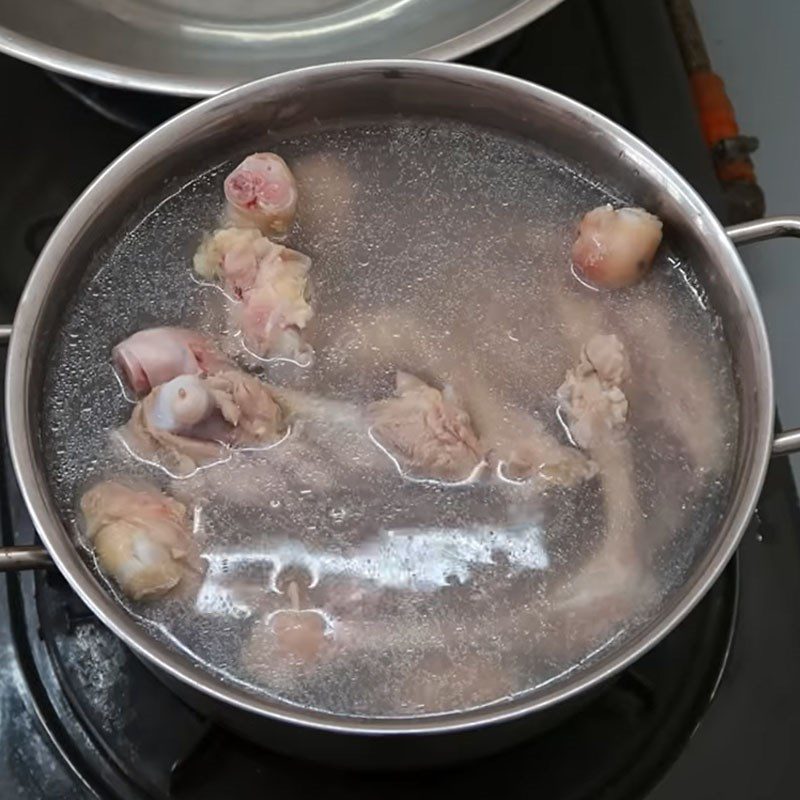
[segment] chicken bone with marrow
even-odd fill
[[[224,192],[227,202],[227,216],[234,225],[256,227],[263,233],[278,236],[286,235],[294,220],[298,196],[295,179],[285,161],[275,153],[259,152],[247,156],[224,180]]]
[[[126,382],[136,394],[141,395],[180,375],[212,374],[220,370],[230,368],[230,363],[209,338],[195,331],[176,327],[155,327],[136,332],[114,347],[112,354],[112,360]]]
[[[133,452],[146,458],[155,458],[169,470],[175,470],[180,474],[189,474],[199,467],[221,459],[229,447],[255,447],[271,445],[281,439],[285,432],[283,412],[270,387],[254,377],[234,368],[209,376],[182,375],[158,387],[136,405],[130,420],[122,432],[123,438]]]
[[[125,593],[135,600],[162,596],[176,587],[189,572],[200,573],[199,559],[194,549],[186,507],[149,484],[134,488],[111,479],[97,485],[83,493],[80,504],[86,525],[86,534],[102,570],[114,578]]]
[[[401,469],[408,472],[411,477],[437,479],[449,482],[458,482],[470,479],[484,461],[480,446],[467,412],[452,387],[448,386],[440,391],[411,374],[397,371],[395,396],[372,403],[369,409],[372,436],[398,463]]]
[[[591,283],[604,288],[615,289],[630,286],[639,281],[649,271],[662,238],[662,224],[658,217],[639,208],[632,207],[615,209],[609,204],[594,209],[586,214],[581,221],[578,236],[572,248],[572,258],[575,265]]]
[[[312,262],[307,256],[271,241],[254,229],[227,228],[218,230],[204,239],[194,257],[194,270],[204,278],[218,280],[235,301],[231,309],[232,321],[241,331],[245,346],[257,357],[284,358],[304,362],[310,359],[310,347],[303,341],[301,333],[313,316],[313,310],[309,302],[310,286],[308,275]]]

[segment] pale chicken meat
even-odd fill
[[[385,362],[402,365],[416,365],[426,372],[446,376],[453,395],[462,398],[474,430],[479,432],[479,452],[484,454],[492,472],[499,480],[516,483],[527,482],[535,489],[550,484],[571,486],[593,477],[597,469],[586,455],[567,443],[563,444],[544,428],[543,424],[520,408],[502,391],[492,387],[483,376],[485,372],[502,371],[503,375],[528,375],[531,392],[542,380],[543,367],[539,364],[533,369],[513,358],[513,352],[504,351],[502,345],[492,352],[491,364],[474,351],[456,363],[449,359],[446,350],[437,343],[442,337],[428,322],[394,309],[382,309],[380,314],[346,317],[335,320],[339,326],[323,344],[328,348],[345,348],[352,361],[353,380],[357,381],[370,370],[375,371]],[[466,328],[457,332],[468,342],[473,333]],[[482,474],[480,479],[489,479],[489,474]]]
[[[230,312],[234,326],[240,330],[245,347],[256,357],[287,359],[304,363],[310,361],[312,348],[302,339],[302,332],[313,317],[313,310],[309,301],[310,289],[309,272],[312,262],[307,256],[273,242],[253,229],[228,228],[219,230],[204,239],[194,257],[195,272],[208,279],[219,280],[233,301]]]
[[[153,487],[144,485],[134,488],[115,481],[105,481],[84,492],[80,502],[86,525],[86,535],[94,551],[100,568],[114,579],[125,593],[135,600],[162,596],[176,587],[189,571],[197,571],[197,557],[193,550],[190,527],[185,506]]]
[[[261,152],[247,156],[224,180],[224,191],[228,206],[228,216],[234,225],[242,227],[254,227],[266,234],[281,236],[287,233],[294,220],[298,196],[295,180],[286,162],[275,153]]]
[[[642,561],[634,534],[643,519],[638,501],[633,473],[634,465],[632,449],[626,435],[628,400],[622,389],[630,379],[629,359],[622,343],[615,335],[594,334],[582,348],[577,366],[568,371],[557,394],[573,437],[579,446],[588,450],[598,469],[606,518],[605,538],[601,547],[580,571],[563,585],[553,598],[553,610],[569,614],[580,611],[581,637],[601,637],[640,606],[653,591],[653,580]]]
[[[204,237],[193,259],[193,265],[196,273],[205,279],[219,281],[230,295],[240,300],[253,286],[262,260],[282,251],[284,246],[273,242],[254,228],[236,228],[232,227],[219,229]]]
[[[586,214],[580,223],[578,236],[572,248],[573,263],[591,283],[604,288],[615,289],[629,286],[637,282],[649,271],[662,238],[662,224],[658,217],[639,208],[631,207],[615,209],[609,204],[594,209]]]
[[[651,585],[653,579],[645,572],[634,534],[642,521],[642,513],[637,501],[631,449],[627,441],[599,438],[593,446],[592,455],[598,466],[605,513],[605,538],[600,548],[554,598],[554,607],[561,610],[573,610],[593,607],[597,602],[604,604],[597,607],[597,618],[593,615],[586,623],[591,626],[611,627],[630,613],[634,601],[641,598],[645,588]]]
[[[158,387],[136,405],[130,420],[122,431],[123,440],[133,453],[148,460],[154,459],[172,473],[180,475],[192,474],[198,467],[223,459],[230,447],[263,447],[273,444],[282,438],[286,429],[282,410],[269,387],[254,377],[235,369],[230,369],[211,376],[180,376]]]
[[[270,497],[296,496],[300,491],[322,497],[344,491],[355,491],[367,486],[378,473],[391,474],[396,470],[390,459],[376,447],[369,437],[365,410],[358,405],[275,386],[273,393],[284,413],[284,423],[292,431],[278,447],[257,452],[231,451],[232,460],[224,469],[200,470],[190,478],[177,482],[188,492],[209,496],[248,507],[263,507],[265,503],[265,482],[269,485]]]
[[[206,384],[223,419],[232,426],[230,441],[235,446],[256,445],[273,442],[283,437],[285,430],[283,412],[272,389],[256,378],[237,370],[232,370],[208,377]]]
[[[284,248],[280,254],[262,261],[253,286],[245,295],[242,302],[233,307],[234,320],[238,322],[246,348],[258,356],[268,358],[282,358],[305,364],[310,362],[312,353],[311,348],[303,338],[302,332],[313,317],[313,310],[309,301],[310,287],[308,275],[311,264],[310,259],[295,251]]]
[[[117,345],[112,352],[113,362],[127,383],[136,394],[143,394],[180,375],[212,374],[217,371],[230,367],[230,363],[209,338],[195,331],[174,327],[159,327],[138,331]]]
[[[559,388],[557,394],[573,438],[579,447],[591,450],[596,443],[607,438],[620,428],[626,419],[628,411],[628,401],[620,386],[628,376],[629,368],[627,357],[621,342],[615,335],[594,335],[583,348],[577,366],[567,372],[564,383]]]
[[[492,452],[492,458],[496,462],[495,473],[499,478],[516,482],[537,480],[543,485],[551,484],[571,487],[594,477],[597,471],[596,464],[575,448],[564,445],[544,430],[543,426],[536,419],[520,417],[517,422],[518,438],[505,438],[497,443]]]
[[[241,662],[244,669],[250,676],[269,680],[271,684],[278,685],[285,682],[291,685],[297,674],[309,674],[320,667],[334,651],[335,643],[329,633],[325,618],[317,609],[301,610],[286,609],[273,612],[257,620],[252,628],[252,632],[241,652]]]
[[[648,357],[636,359],[637,382],[630,390],[631,399],[643,397],[637,408],[637,419],[667,431],[684,453],[696,474],[716,475],[722,472],[731,457],[731,448],[726,443],[725,427],[719,421],[734,415],[737,401],[735,393],[721,394],[716,384],[705,353],[681,328],[677,320],[673,321],[665,308],[652,300],[642,300],[640,314],[623,316],[619,321],[631,341],[635,341]]]
[[[325,641],[326,632],[325,620],[319,612],[315,611],[292,610],[278,612],[271,618],[270,625],[278,648],[283,655],[295,661],[303,663],[309,662],[317,658]]]
[[[318,609],[302,607],[307,600],[297,582],[291,580],[285,592],[288,607],[269,612],[256,622],[251,636],[243,650],[242,659],[248,670],[256,674],[262,670],[271,672],[275,663],[283,662],[300,669],[312,668],[334,645],[333,633],[326,619]]]
[[[715,371],[710,368],[707,352],[696,342],[679,317],[674,317],[664,305],[649,298],[637,298],[634,313],[616,313],[602,309],[578,297],[560,295],[552,299],[563,321],[562,332],[576,341],[575,350],[599,330],[612,327],[635,345],[629,358],[635,368],[636,380],[626,383],[625,395],[635,407],[635,424],[667,432],[685,454],[692,467],[701,473],[716,474],[723,471],[731,454],[726,442],[725,426],[719,421],[735,415],[736,393],[721,394],[715,380]]]
[[[312,661],[319,657],[321,651],[326,642],[327,628],[325,619],[316,609],[301,609],[301,591],[297,581],[290,581],[286,590],[286,594],[291,608],[275,612],[270,621],[270,626],[275,638],[276,645],[283,656],[303,663]]]
[[[634,476],[632,448],[626,439],[600,438],[592,448],[592,456],[598,466],[605,514],[605,537],[599,548],[577,573],[566,580],[553,594],[550,605],[553,616],[550,624],[555,628],[563,625],[564,634],[562,644],[565,653],[571,658],[590,642],[602,643],[627,620],[631,620],[638,613],[646,612],[658,598],[658,581],[648,567],[645,555],[650,545],[640,541],[643,513],[637,498]]]
[[[463,380],[471,420],[480,434],[480,443],[495,476],[499,481],[517,483],[527,482],[542,488],[548,484],[573,486],[594,476],[596,468],[592,461],[576,448],[563,444],[546,431],[542,423],[520,409],[511,406],[502,397],[498,397],[478,374],[473,373]]]
[[[378,444],[396,459],[401,470],[411,477],[438,479],[449,482],[463,481],[473,477],[483,462],[483,456],[469,416],[460,399],[450,386],[441,391],[410,374],[398,371],[396,377],[396,396],[375,402],[370,406],[371,434]]]

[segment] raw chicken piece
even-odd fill
[[[392,474],[396,468],[369,438],[365,410],[354,403],[339,401],[283,388],[273,388],[273,394],[284,413],[284,419],[291,432],[278,448],[246,453],[231,452],[231,464],[224,469],[199,471],[187,481],[181,480],[180,485],[187,493],[222,498],[226,501],[255,508],[263,508],[270,499],[310,491],[315,495],[334,495],[339,491],[361,491],[380,472]]]
[[[579,447],[591,449],[599,441],[604,440],[625,422],[628,411],[628,401],[620,386],[629,373],[628,361],[622,344],[615,335],[594,335],[582,349],[578,366],[568,371],[564,382],[558,390],[557,395],[566,414],[567,422],[574,440]]]
[[[175,433],[186,433],[207,420],[216,409],[212,393],[207,389],[205,381],[195,375],[187,375],[178,377],[160,386],[152,395],[152,402],[148,402],[146,412],[148,423],[157,428]]]
[[[253,287],[244,294],[242,302],[233,307],[234,318],[241,330],[246,347],[258,357],[283,358],[307,364],[311,357],[311,348],[302,338],[301,333],[313,316],[313,310],[308,301],[309,290],[308,273],[312,261],[302,254],[282,247],[280,253],[275,253],[261,261]]]
[[[271,388],[254,377],[237,370],[230,370],[209,377],[206,382],[207,388],[213,396],[218,409],[225,421],[232,426],[230,441],[235,446],[255,445],[277,441],[285,434],[285,428],[281,406],[277,402]]]
[[[643,568],[633,533],[641,521],[642,515],[636,497],[636,489],[632,476],[632,456],[628,442],[602,439],[593,447],[592,454],[599,467],[606,515],[606,536],[602,546],[576,576],[567,583],[556,604],[561,609],[570,610],[589,607],[601,599],[616,607],[619,600],[619,611],[630,609],[629,597],[631,590],[639,590],[645,583]],[[607,607],[601,615],[606,617],[602,624],[613,625],[625,615],[620,613],[612,618]]]
[[[657,426],[671,434],[688,456],[695,477],[702,473],[713,475],[721,473],[731,457],[730,445],[726,443],[726,425],[721,421],[735,419],[738,399],[734,396],[722,396],[715,386],[713,367],[707,362],[707,356],[694,340],[671,321],[663,306],[650,300],[641,300],[639,313],[620,316],[620,322],[630,340],[638,342],[640,352],[647,353],[647,358],[636,359],[637,381],[628,392],[632,400],[642,397],[636,405],[637,422]]]
[[[583,453],[572,447],[563,445],[547,432],[539,421],[524,412],[498,400],[495,394],[479,375],[472,374],[463,380],[465,396],[468,388],[468,406],[471,418],[480,435],[481,450],[485,451],[493,472],[500,480],[520,483],[529,480],[571,486],[593,477],[597,468]]]
[[[601,646],[607,642],[609,636],[640,614],[646,614],[660,598],[658,582],[646,565],[641,543],[636,536],[642,525],[643,514],[638,502],[633,474],[633,457],[629,443],[624,440],[615,441],[605,438],[593,447],[591,454],[598,466],[605,512],[605,538],[599,549],[577,573],[566,581],[554,592],[549,605],[551,617],[547,642],[558,641],[552,634],[560,630],[561,658],[571,658],[584,655],[586,646]]]
[[[112,352],[113,361],[133,390],[138,394],[142,394],[180,375],[209,374],[228,367],[230,363],[206,336],[191,330],[174,327],[161,327],[142,330],[130,336],[115,347]]]
[[[572,248],[573,262],[593,284],[607,288],[620,288],[632,285],[642,278],[649,269],[662,238],[662,223],[657,217],[639,208],[623,208],[615,210],[611,205],[605,205],[588,212],[583,218],[579,227],[579,235]]]
[[[275,243],[253,228],[223,228],[205,236],[193,259],[195,272],[208,280],[220,280],[230,294],[239,299],[254,286],[260,263],[263,259],[277,256],[284,250],[283,246]]]
[[[283,235],[289,230],[294,219],[298,195],[295,180],[285,161],[274,153],[254,153],[243,160],[225,179],[224,190],[228,205],[228,215],[235,225],[253,226],[268,234]]]
[[[372,424],[371,433],[378,443],[398,459],[402,468],[410,470],[412,475],[449,481],[460,481],[470,479],[483,460],[478,441],[472,428],[470,419],[460,400],[449,385],[441,392],[412,375],[398,370],[396,377],[396,397],[375,402],[369,407]]]
[[[603,327],[612,325],[623,333],[627,341],[636,342],[637,346],[631,357],[637,378],[626,385],[625,395],[635,406],[636,424],[666,429],[680,444],[697,470],[714,474],[723,470],[730,455],[726,442],[725,426],[719,422],[736,414],[736,397],[722,397],[715,387],[714,374],[691,335],[683,331],[680,324],[671,320],[664,306],[655,301],[644,298],[637,299],[635,313],[601,314],[595,305],[573,297],[553,298],[563,319],[563,332],[571,338],[586,340]]]
[[[135,600],[163,595],[175,587],[182,579],[187,569],[194,568],[189,526],[184,506],[151,486],[135,489],[114,481],[106,481],[95,486],[83,495],[80,505],[86,521],[86,534],[94,549],[100,567],[115,578],[125,593]]]
[[[328,630],[326,620],[318,610],[282,610],[268,614],[255,622],[252,633],[243,650],[241,657],[242,665],[249,674],[274,686],[283,683],[292,683],[296,675],[311,672],[333,652],[334,644]]]
[[[643,565],[634,534],[643,516],[638,502],[633,474],[633,456],[624,428],[629,403],[619,386],[629,377],[629,363],[624,349],[617,336],[596,334],[583,347],[578,365],[567,372],[565,380],[558,392],[574,439],[580,446],[588,449],[598,468],[603,493],[606,516],[606,535],[602,547],[579,572],[555,593],[552,606],[555,611],[577,616],[568,616],[571,641],[593,637],[601,637],[654,597],[654,581]]]
[[[291,607],[269,613],[257,622],[243,654],[243,661],[252,673],[263,671],[270,673],[270,666],[275,660],[287,662],[296,667],[311,668],[334,643],[326,618],[317,609],[302,609],[300,590],[296,582],[291,581],[286,592]]]
[[[279,440],[284,434],[283,413],[268,386],[255,378],[234,368],[211,376],[180,376],[158,387],[138,403],[122,433],[123,439],[133,452],[148,459],[156,457],[169,469],[176,469],[179,475],[191,474],[199,467],[223,458],[228,447],[269,445]]]
[[[463,341],[466,348],[474,337],[474,325],[465,323],[463,330],[456,325],[447,340],[425,320],[392,307],[378,313],[358,316],[357,311],[332,319],[320,333],[320,347],[345,352],[348,359],[340,362],[354,384],[368,386],[376,380],[388,363],[396,367],[421,368],[424,372],[442,376],[464,400],[473,428],[480,432],[480,453],[486,453],[493,473],[513,482],[529,482],[533,490],[552,483],[570,486],[592,477],[597,471],[591,460],[573,447],[562,444],[531,416],[514,407],[515,402],[506,395],[491,388],[481,376],[485,373],[502,374],[506,385],[522,383],[523,370],[529,370],[530,403],[536,404],[535,388],[547,382],[546,369],[550,369],[556,381],[557,370],[544,359],[533,368],[521,362],[502,329],[491,347],[480,351],[474,346],[468,358],[452,359],[452,340]],[[555,334],[532,329],[528,335],[552,345]],[[500,301],[481,295],[481,308],[500,305]],[[486,335],[492,335],[500,324],[486,324]]]
[[[554,484],[571,487],[594,477],[597,471],[596,464],[576,449],[560,444],[554,437],[550,436],[535,419],[520,421],[519,438],[515,440],[510,439],[495,448],[492,452],[493,458],[497,460],[496,471],[500,477],[517,482],[537,478],[547,484]]]
[[[271,241],[254,229],[229,228],[218,230],[202,242],[194,258],[194,267],[197,273],[206,278],[220,280],[229,294],[239,302],[232,306],[231,313],[234,326],[240,328],[246,348],[257,357],[284,358],[301,362],[309,361],[311,354],[310,347],[302,340],[301,332],[314,315],[309,301],[310,287],[308,275],[312,262],[307,256]]]
[[[317,611],[309,610],[278,611],[271,619],[271,627],[275,637],[277,645],[282,654],[294,661],[305,663],[317,658],[324,643],[326,627],[324,618]]]
[[[384,309],[379,314],[357,317],[355,313],[332,321],[321,334],[323,347],[346,351],[353,382],[369,383],[387,363],[403,366],[420,365],[427,372],[445,376],[457,395],[464,398],[473,429],[480,432],[480,453],[486,453],[494,474],[500,468],[502,478],[516,482],[532,480],[565,485],[573,485],[594,475],[596,470],[591,461],[575,448],[562,444],[529,415],[513,407],[513,403],[492,389],[481,376],[484,370],[497,372],[501,369],[509,376],[508,383],[518,379],[526,365],[520,363],[515,351],[504,352],[501,339],[490,360],[474,349],[469,357],[454,361],[447,350],[439,344],[442,336],[424,320],[393,309]],[[531,370],[529,383],[532,387],[543,382],[539,365]],[[452,331],[468,342],[474,333],[466,324],[464,330]],[[539,331],[531,331],[530,336],[540,336]],[[488,325],[490,333],[498,326]],[[491,298],[487,298],[486,305],[491,305]],[[335,323],[340,327],[330,328]]]
[[[300,591],[297,582],[291,580],[286,591],[291,606],[290,610],[279,611],[272,617],[271,626],[276,638],[276,642],[282,654],[296,661],[307,662],[318,657],[326,635],[326,622],[320,613],[314,610],[301,610]]]

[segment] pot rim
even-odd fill
[[[224,78],[204,77],[155,71],[140,67],[134,67],[84,55],[52,45],[0,25],[0,51],[21,60],[60,74],[123,90],[131,90],[183,97],[204,98],[228,90],[239,83]],[[497,41],[547,13],[564,0],[522,0],[511,8],[478,26],[422,50],[408,54],[405,58],[449,61],[459,58]],[[283,70],[267,76],[283,74]],[[253,82],[253,78],[247,78],[247,83]],[[346,63],[339,61],[326,63]]]
[[[36,528],[56,564],[76,592],[106,626],[143,657],[178,680],[223,703],[260,716],[330,732],[374,735],[451,733],[507,721],[553,706],[604,681],[631,664],[667,635],[694,608],[720,574],[736,548],[755,509],[770,458],[773,421],[773,381],[766,330],[754,290],[736,249],[719,221],[693,188],[662,158],[625,129],[579,102],[527,81],[475,67],[431,61],[394,59],[336,63],[307,67],[258,80],[230,90],[187,109],[143,137],[122,154],[91,183],[60,222],[34,266],[16,312],[6,371],[6,422],[13,465],[21,491]],[[90,220],[105,194],[114,194],[120,179],[170,142],[195,129],[209,112],[235,106],[267,89],[296,87],[333,76],[385,71],[415,70],[446,78],[474,80],[498,90],[511,89],[524,92],[577,117],[583,125],[611,134],[635,163],[650,163],[675,183],[688,200],[697,225],[720,246],[738,280],[742,296],[752,314],[756,343],[764,358],[758,364],[758,412],[751,424],[762,435],[754,442],[752,462],[739,490],[739,499],[725,537],[717,542],[709,561],[691,584],[686,583],[680,600],[637,633],[620,651],[573,680],[568,678],[551,689],[535,689],[532,697],[520,696],[475,709],[421,717],[361,718],[309,710],[275,699],[262,698],[202,667],[185,653],[171,649],[154,638],[98,582],[80,556],[64,524],[48,507],[50,491],[36,464],[36,433],[31,426],[27,393],[32,336],[48,286],[60,269],[62,253]]]

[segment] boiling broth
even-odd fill
[[[309,335],[316,354],[313,366],[267,361],[254,367],[271,384],[312,400],[285,442],[269,451],[233,453],[229,460],[180,479],[132,457],[113,435],[133,409],[109,362],[112,346],[134,331],[153,325],[191,326],[231,346],[222,292],[195,277],[190,261],[203,233],[217,226],[223,203],[222,182],[238,157],[187,181],[136,218],[93,261],[49,354],[42,421],[48,475],[58,506],[88,558],[77,509],[84,488],[107,477],[144,477],[194,508],[194,533],[207,568],[201,583],[158,601],[133,603],[108,581],[107,588],[155,636],[185,651],[223,679],[294,704],[338,714],[389,717],[448,712],[539,690],[588,665],[638,632],[689,574],[723,514],[736,445],[737,403],[730,357],[721,326],[690,266],[663,246],[651,274],[633,289],[600,293],[580,283],[570,269],[570,248],[582,213],[604,202],[626,202],[533,143],[459,123],[427,119],[365,123],[269,143],[297,173],[301,207],[287,244],[311,256],[316,317]],[[593,333],[614,333],[623,341],[632,364],[626,440],[600,476],[570,489],[536,482],[451,485],[410,479],[369,437],[363,410],[371,401],[390,396],[397,368],[458,390],[475,419],[526,412],[566,445],[569,439],[560,419],[555,391]],[[300,587],[304,607],[322,610],[332,644],[323,659],[303,666],[285,660],[274,647],[264,620],[289,605],[288,586]],[[241,364],[254,366],[240,349]]]

